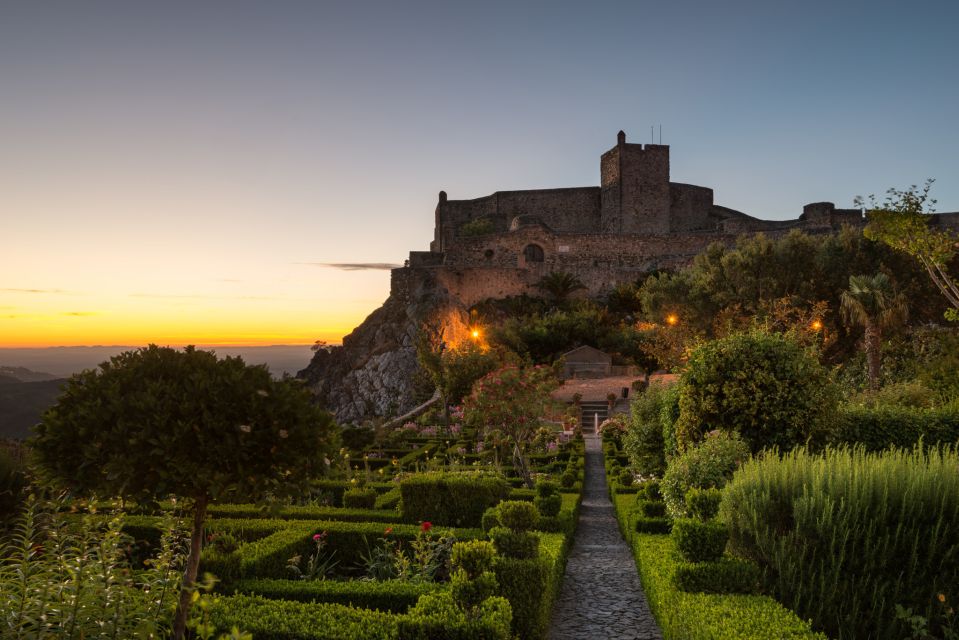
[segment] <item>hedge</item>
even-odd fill
[[[867,451],[878,451],[892,447],[910,448],[921,439],[927,446],[939,442],[953,444],[959,442],[959,407],[955,406],[926,409],[895,406],[844,406],[841,411],[839,418],[829,436],[832,445],[861,444]]]
[[[632,547],[644,590],[652,612],[663,631],[665,640],[768,640],[773,637],[779,640],[826,640],[826,636],[811,630],[809,623],[802,621],[791,611],[767,596],[751,595],[721,595],[701,593],[688,593],[675,588],[674,577],[678,564],[674,546],[669,537],[661,535],[635,534]]]
[[[477,615],[469,618],[454,602],[449,592],[444,591],[424,596],[405,616],[398,616],[400,640],[510,640],[512,613],[510,605],[503,597],[489,597],[477,607]]]
[[[396,522],[399,516],[395,510],[381,508],[369,509],[353,509],[323,506],[288,506],[275,511],[266,511],[254,504],[227,504],[223,505],[211,505],[208,510],[209,515],[216,518],[259,519],[310,520],[335,520],[351,522]],[[385,493],[379,497],[383,498],[391,494]]]
[[[513,632],[525,640],[538,640],[545,637],[549,624],[553,604],[559,591],[565,569],[569,540],[564,535],[539,533],[540,541],[539,554],[537,558],[525,560],[502,558],[498,559],[495,571],[500,587],[500,593],[510,601],[513,613]]]
[[[436,525],[467,527],[479,527],[484,511],[507,497],[510,486],[502,476],[486,473],[468,472],[464,473],[428,472],[413,475],[401,480],[400,485],[402,496],[400,507],[403,520],[407,522],[428,521]]]
[[[370,609],[399,613],[403,613],[416,604],[419,596],[438,590],[442,585],[432,582],[412,582],[399,580],[379,581],[354,580],[350,581],[320,580],[244,579],[236,583],[234,587],[237,592],[260,596],[265,598],[306,602],[336,603]]]
[[[725,557],[717,561],[696,563],[682,562],[677,564],[673,579],[675,587],[681,591],[711,593],[758,593],[760,588],[761,572],[758,566],[748,561],[731,557]]]
[[[365,609],[359,609],[335,603],[313,604],[281,600],[273,600],[249,595],[237,595],[228,597],[218,597],[210,609],[210,623],[220,632],[227,633],[234,626],[253,635],[256,640],[393,640],[399,637],[398,630],[399,617],[393,614]]]

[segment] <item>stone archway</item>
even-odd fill
[[[537,263],[541,263],[545,261],[545,256],[543,248],[536,244],[529,244],[524,248],[523,253],[526,264]]]

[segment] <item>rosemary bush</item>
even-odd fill
[[[757,562],[764,569],[766,582],[778,600],[833,638],[899,639],[908,634],[903,622],[897,621],[896,604],[933,619],[939,594],[954,595],[959,584],[959,453],[956,448],[917,447],[911,451],[898,449],[872,454],[862,447],[831,449],[817,456],[801,448],[780,457],[773,454],[745,463],[724,490],[720,516],[730,527],[730,550]]]

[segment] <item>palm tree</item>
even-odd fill
[[[560,303],[566,300],[573,292],[586,289],[586,285],[576,276],[567,272],[555,271],[547,274],[538,281],[535,286],[549,295],[556,303]]]
[[[905,321],[908,311],[904,298],[896,294],[888,277],[881,272],[873,276],[862,275],[849,277],[849,289],[841,293],[841,312],[848,326],[862,327],[864,331],[864,346],[867,362],[870,387],[875,390],[879,387],[881,356],[880,346],[883,331]]]

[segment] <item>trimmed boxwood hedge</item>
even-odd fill
[[[553,604],[558,594],[565,568],[569,541],[564,535],[539,533],[540,541],[538,558],[521,560],[499,557],[495,571],[501,594],[509,600],[513,611],[513,631],[521,638],[528,640],[538,640],[546,636]]]
[[[398,637],[398,616],[388,613],[351,607],[335,603],[313,604],[282,600],[273,600],[249,595],[237,595],[228,597],[219,597],[210,609],[210,623],[220,632],[227,632],[234,626],[252,634],[256,640],[392,640]]]
[[[441,584],[430,582],[411,582],[399,580],[380,581],[296,580],[264,579],[245,579],[236,583],[234,587],[237,592],[261,596],[265,598],[307,602],[336,603],[397,613],[403,613],[416,604],[420,596],[440,589]]]
[[[831,445],[860,444],[868,451],[879,451],[893,446],[910,448],[921,439],[927,445],[939,443],[954,444],[959,442],[959,407],[955,406],[928,409],[896,406],[847,406],[842,408],[840,415],[829,437]]]
[[[741,558],[725,557],[717,561],[697,563],[681,562],[677,564],[673,579],[675,587],[681,591],[711,593],[759,593],[761,574],[759,566]]]
[[[677,566],[675,548],[669,537],[660,535],[635,534],[632,547],[646,596],[652,611],[663,632],[665,640],[768,640],[773,637],[779,640],[826,640],[826,636],[811,630],[809,624],[771,598],[757,595],[721,595],[701,593],[688,593],[675,588],[674,577]]]
[[[403,521],[416,522],[428,521],[436,525],[467,527],[479,527],[485,510],[506,498],[510,491],[509,484],[502,476],[486,473],[467,472],[463,473],[430,472],[417,474],[401,479],[400,486],[402,497],[400,508]]]
[[[397,522],[398,514],[395,510],[383,508],[367,509],[308,506],[291,506],[285,507],[275,512],[266,511],[253,504],[227,504],[223,505],[210,505],[208,513],[215,518],[254,519],[314,520],[337,520],[351,522]],[[391,494],[387,493],[379,497],[384,497]]]

